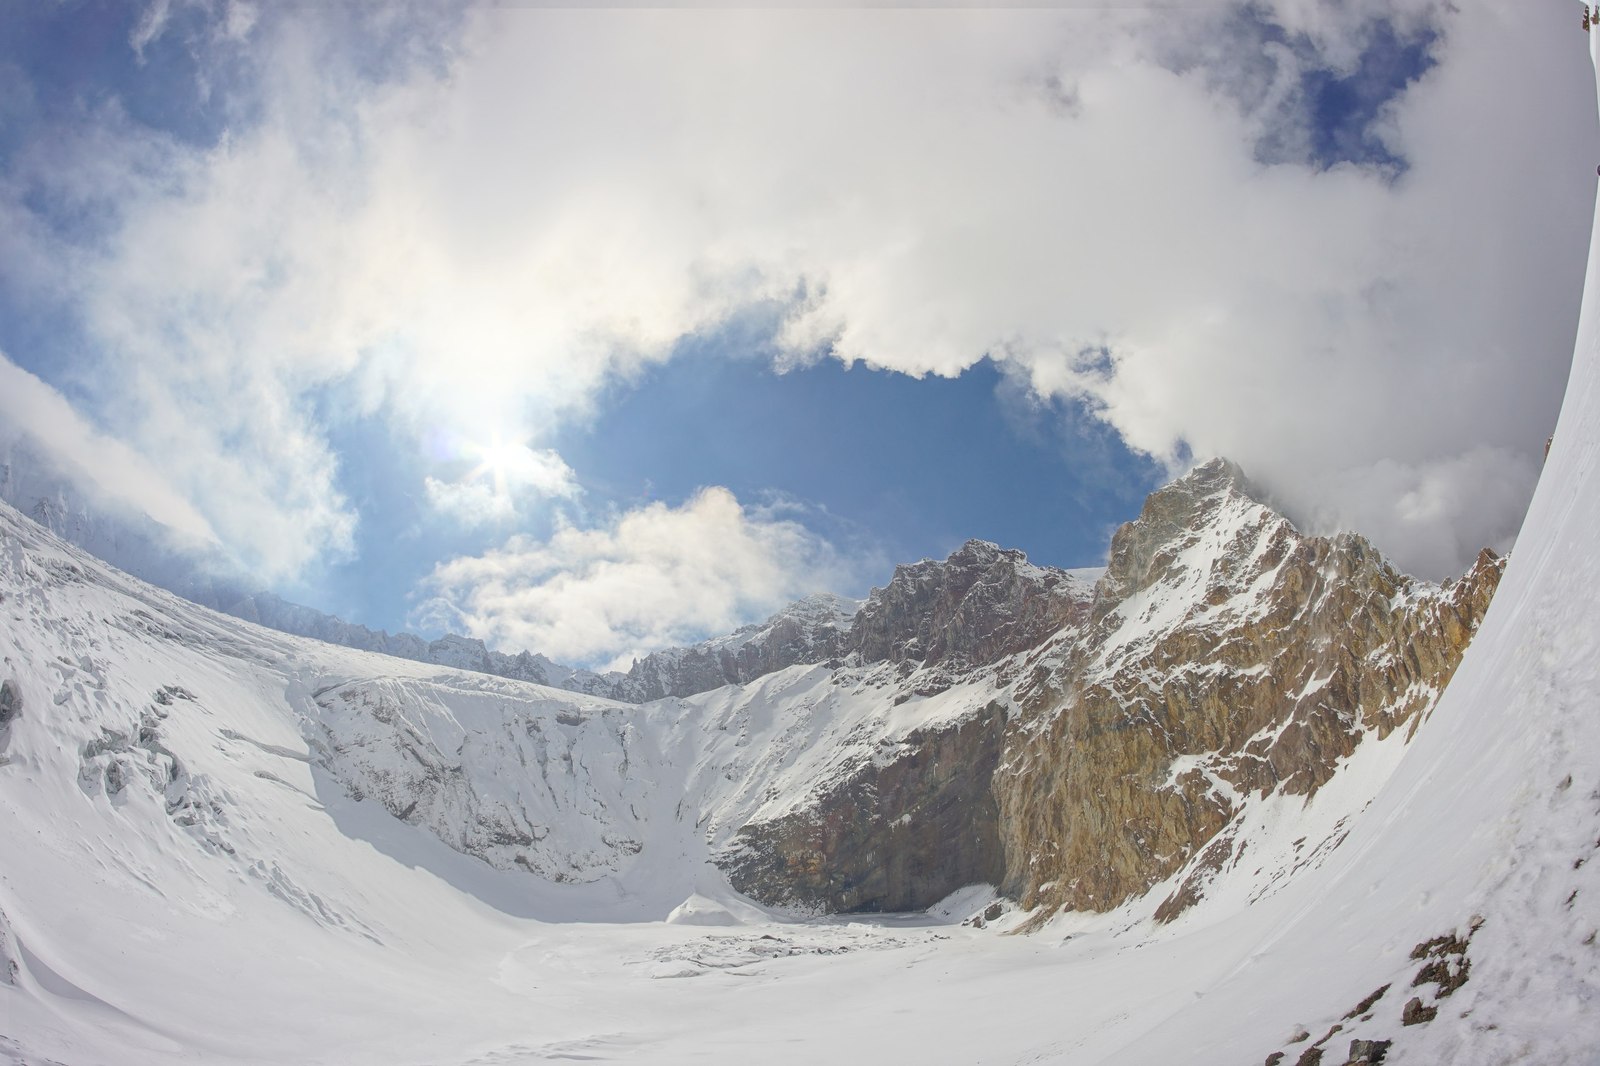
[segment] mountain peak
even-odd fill
[[[1211,539],[1231,539],[1244,527],[1282,519],[1236,463],[1219,456],[1197,466],[1187,474],[1149,495],[1137,519],[1121,526],[1113,537],[1106,573],[1116,600],[1145,587],[1178,562],[1183,550],[1201,529],[1212,530]]]
[[[1204,496],[1231,490],[1257,503],[1268,505],[1265,495],[1250,479],[1238,464],[1227,458],[1218,456],[1196,465],[1187,473],[1157,491],[1156,495],[1168,492],[1181,493],[1196,496]]]
[[[1003,548],[985,540],[970,539],[942,561],[928,559],[897,567],[887,587],[873,589],[853,622],[851,643],[861,662],[944,663],[971,667],[982,666],[1033,645],[1085,615],[1089,598],[1088,584],[1057,569],[1031,564],[1021,550]]]
[[[946,564],[954,564],[971,562],[986,565],[1002,557],[1016,557],[1025,559],[1024,553],[1016,549],[1004,549],[994,542],[976,538],[969,538],[964,544],[949,555],[946,560]]]

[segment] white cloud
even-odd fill
[[[425,491],[430,504],[434,509],[452,518],[464,526],[491,525],[508,521],[516,516],[516,510],[510,495],[495,492],[491,486],[479,481],[457,482],[445,481],[429,476],[424,479]]]
[[[64,250],[26,245],[43,283],[70,294],[103,354],[95,412],[109,431],[154,457],[237,551],[283,573],[347,548],[354,521],[313,401],[333,387],[414,434],[494,428],[529,441],[590,407],[603,387],[753,302],[803,298],[780,335],[790,360],[832,354],[912,374],[956,374],[987,354],[1008,358],[1043,392],[1082,395],[1135,447],[1178,464],[1185,448],[1234,456],[1304,521],[1367,526],[1405,567],[1438,576],[1465,564],[1466,537],[1503,541],[1515,531],[1561,393],[1576,307],[1596,136],[1581,47],[1565,12],[1494,4],[1278,2],[1271,9],[1331,66],[1349,69],[1372,14],[1440,22],[1439,66],[1382,117],[1385,141],[1412,166],[1398,181],[1374,170],[1260,164],[1262,138],[1293,146],[1297,111],[1276,107],[1306,55],[1264,47],[1261,92],[1247,99],[1209,57],[1230,61],[1211,11],[469,11],[460,37],[373,82],[318,24],[316,8],[261,18],[251,31],[263,118],[200,154],[136,135],[112,120],[46,169],[106,195],[120,222],[110,243]],[[496,502],[433,471],[435,502],[477,515]],[[1436,491],[1441,470],[1459,487],[1481,479],[1493,492]],[[1088,367],[1077,353],[1105,348],[1110,361]],[[93,148],[120,134],[119,153]],[[0,209],[25,216],[15,194]]]
[[[108,438],[86,422],[57,390],[0,354],[0,445],[23,444],[28,455],[46,458],[56,466],[55,472],[71,481],[86,497],[116,512],[146,516],[168,532],[176,546],[192,550],[215,548],[218,538],[204,517],[170,484],[155,465],[119,441]]]
[[[259,19],[260,11],[256,5],[245,0],[229,0],[224,10],[224,15],[220,28],[223,38],[234,41],[244,41]]]
[[[130,36],[130,46],[142,62],[144,56],[144,49],[163,34],[170,16],[170,0],[152,0],[141,15]]]
[[[581,492],[574,472],[556,452],[548,449],[534,450],[521,443],[494,442],[486,445],[465,445],[461,451],[476,465],[458,480],[446,480],[429,476],[425,478],[425,488],[430,504],[438,511],[467,526],[491,524],[508,521],[518,516],[519,508],[530,500],[573,499]]]
[[[418,622],[463,631],[505,650],[535,649],[559,661],[626,667],[634,655],[728,631],[804,595],[853,583],[856,576],[830,545],[798,523],[742,506],[728,489],[706,488],[678,508],[656,503],[616,515],[596,528],[561,527],[547,540],[517,535],[496,551],[441,563],[427,584],[432,596],[418,611]]]

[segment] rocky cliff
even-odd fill
[[[1107,909],[1169,877],[1222,832],[1250,794],[1312,794],[1365,737],[1414,726],[1448,681],[1496,586],[1504,564],[1487,551],[1465,577],[1440,588],[1400,575],[1360,536],[1308,537],[1262,502],[1236,466],[1216,460],[1151,496],[1139,518],[1117,532],[1088,627],[1041,650],[1016,693],[1018,712],[1008,728],[1004,763],[994,782],[1008,854],[1004,888],[1028,906]],[[1206,871],[1198,868],[1168,903],[1166,917],[1198,897]],[[1227,857],[1219,848],[1206,859],[1211,867]]]
[[[662,650],[636,661],[625,675],[606,675],[601,683],[585,691],[628,702],[643,703],[662,698],[688,696],[727,685],[747,683],[767,674],[796,665],[810,665],[842,657],[848,650],[852,621],[861,603],[825,592],[808,597],[786,607],[762,623],[747,626],[726,637],[712,639],[690,647]]]
[[[848,647],[857,664],[888,662],[925,667],[938,665],[957,673],[997,663],[1085,620],[1093,584],[1076,573],[1030,564],[1023,553],[972,539],[942,562],[928,560],[898,567],[887,587],[874,589],[851,623]]]
[[[991,704],[947,727],[912,732],[890,758],[869,760],[807,806],[785,817],[746,824],[719,859],[734,888],[769,903],[814,912],[909,911],[923,909],[965,885],[999,882],[1005,869],[996,802],[990,784],[1000,756],[1005,715],[1000,704]]]
[[[849,684],[894,670],[885,698],[903,701],[957,684],[986,685],[996,694],[982,712],[900,745],[892,763],[880,756],[770,823],[753,822],[723,860],[741,889],[770,902],[808,901],[839,909],[929,905],[948,884],[912,873],[945,862],[969,881],[991,879],[1027,907],[1106,910],[1187,869],[1160,916],[1169,918],[1200,897],[1209,874],[1233,854],[1228,829],[1251,796],[1314,794],[1364,739],[1414,727],[1447,683],[1498,582],[1503,563],[1486,551],[1466,576],[1442,587],[1401,576],[1360,536],[1306,537],[1267,505],[1236,466],[1218,459],[1150,496],[1139,518],[1117,531],[1105,573],[1093,588],[988,545],[969,544],[945,562],[901,567],[887,588],[875,591],[852,625],[852,658],[837,680]],[[962,794],[965,821],[951,825],[942,796]],[[990,874],[997,851],[1004,871]]]

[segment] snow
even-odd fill
[[[790,810],[811,790],[914,730],[969,714],[997,694],[986,680],[894,705],[867,680],[799,666],[743,686],[637,707],[304,641],[210,613],[112,571],[0,511],[0,674],[20,695],[20,715],[0,729],[0,1062],[133,1066],[145,1063],[529,1063],[580,1058],[642,1062],[1252,1062],[1343,1025],[1326,1047],[1336,1063],[1354,1038],[1391,1040],[1394,1063],[1595,1063],[1600,1042],[1600,717],[1600,563],[1592,536],[1600,521],[1600,239],[1593,247],[1568,396],[1543,478],[1494,603],[1452,684],[1413,739],[1368,740],[1317,796],[1245,800],[1230,852],[1195,907],[1162,926],[1150,914],[1180,878],[1108,915],[1064,914],[1030,937],[959,924],[993,899],[988,885],[965,890],[924,915],[796,921],[734,894],[707,858],[738,824]],[[1413,946],[1446,933],[1469,938],[1470,980],[1446,999],[1419,985]],[[370,797],[402,772],[473,777],[410,824]],[[488,862],[446,846],[490,810],[542,846],[482,842]],[[1401,1006],[1415,994],[1440,1008],[1432,1023],[1401,1026]],[[559,883],[521,869],[519,852],[572,875]],[[1386,984],[1366,1016],[1345,1015]]]

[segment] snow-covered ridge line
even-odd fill
[[[193,556],[165,546],[153,525],[103,512],[75,493],[68,482],[29,469],[40,460],[25,452],[8,452],[0,470],[0,497],[71,543],[87,546],[111,564],[204,606],[289,634],[429,664],[452,667],[634,703],[750,682],[762,674],[790,666],[854,658],[857,663],[907,651],[902,647],[862,650],[862,639],[850,633],[857,616],[875,598],[908,581],[941,580],[959,558],[988,565],[999,562],[1023,582],[1060,588],[1074,596],[1086,595],[1104,568],[1057,569],[1030,564],[1021,553],[974,539],[946,560],[925,560],[897,568],[893,580],[860,601],[822,592],[788,605],[765,620],[692,645],[659,650],[635,661],[627,672],[597,672],[560,664],[535,651],[506,652],[491,650],[479,639],[452,633],[431,641],[412,633],[377,630],[262,592],[247,591],[239,581],[220,576],[229,570],[220,558]]]

